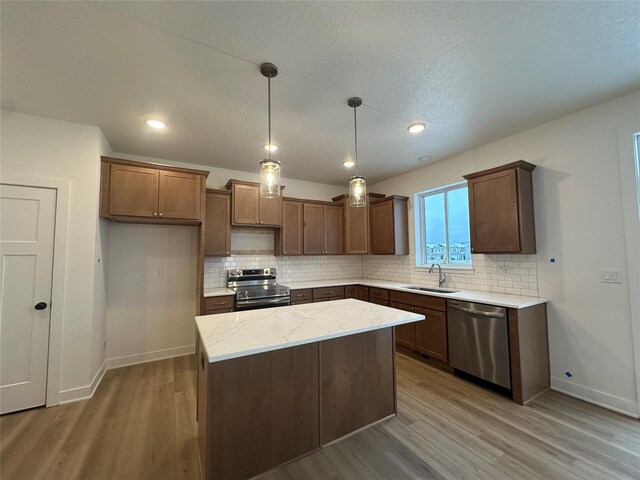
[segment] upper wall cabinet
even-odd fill
[[[519,161],[506,165],[464,176],[468,181],[471,249],[472,253],[516,253],[529,254],[536,253],[532,176],[535,165],[524,161]]]
[[[345,254],[352,254],[357,255],[368,254],[370,250],[369,207],[353,207],[349,206],[349,196],[346,194],[333,198],[332,200],[343,205],[345,222],[344,242],[345,248]],[[370,193],[368,196],[368,202],[385,197],[381,194]]]
[[[265,198],[260,196],[260,189],[258,183],[240,181],[238,180],[229,180],[225,187],[231,191],[231,198],[232,210],[231,219],[232,225],[237,226],[278,227],[282,226],[282,196],[275,198]]]
[[[231,209],[230,192],[218,190],[207,190],[206,195],[205,234],[205,256],[229,256],[231,253],[230,240],[231,236],[230,211]]]
[[[305,202],[303,205],[303,220],[304,224],[303,233],[303,251],[305,255],[339,255],[344,254],[344,218],[342,205],[336,205],[319,202]]]
[[[197,224],[201,222],[204,207],[205,183],[209,172],[103,157],[102,158],[100,216],[121,222],[136,223],[187,224]]]
[[[378,255],[408,255],[409,251],[408,238],[408,212],[407,207],[408,197],[398,196],[390,196],[382,199],[372,201],[370,205],[370,211],[371,253]]]
[[[275,231],[275,255],[301,255],[304,253],[303,246],[304,224],[303,217],[303,202],[294,200],[285,199],[283,202],[283,213],[282,228]]]

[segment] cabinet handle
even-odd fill
[[[297,294],[294,296],[298,297],[302,297],[304,295],[302,294]]]
[[[154,216],[157,216],[159,214],[156,212],[154,212]]]
[[[227,302],[222,301],[220,302],[216,302],[216,305],[223,305]]]
[[[226,255],[230,255],[230,252],[228,251],[227,250]]]
[[[159,216],[163,216],[163,213],[159,213]]]

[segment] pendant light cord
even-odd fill
[[[271,88],[270,84],[271,80],[271,75],[269,75],[268,78],[268,137],[269,135],[268,152],[269,160],[271,160],[271,152],[272,148],[271,137]]]
[[[358,107],[353,107],[354,113],[354,126],[355,136],[354,134],[355,140],[355,159],[356,175],[357,177],[359,173],[358,166],[358,150],[357,129],[357,117],[356,108]]]

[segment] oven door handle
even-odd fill
[[[275,304],[290,303],[290,296],[281,296],[283,297],[259,298],[261,299],[242,300],[236,301],[236,307],[256,305],[259,306],[269,304]]]

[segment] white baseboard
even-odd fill
[[[551,389],[559,392],[625,415],[638,419],[639,417],[639,408],[638,404],[632,401],[574,383],[558,377],[551,377]]]
[[[105,374],[107,370],[170,358],[196,353],[194,344],[185,346],[162,350],[113,358],[105,360],[95,375],[90,385],[62,391],[60,393],[59,405],[89,399],[92,397]]]
[[[64,404],[88,399],[92,397],[105,374],[107,370],[107,363],[105,360],[94,376],[90,385],[67,390],[60,391],[59,403],[60,405]]]
[[[111,358],[107,360],[107,370],[139,364],[191,354],[195,353],[195,345],[188,345],[185,346],[137,354]]]

